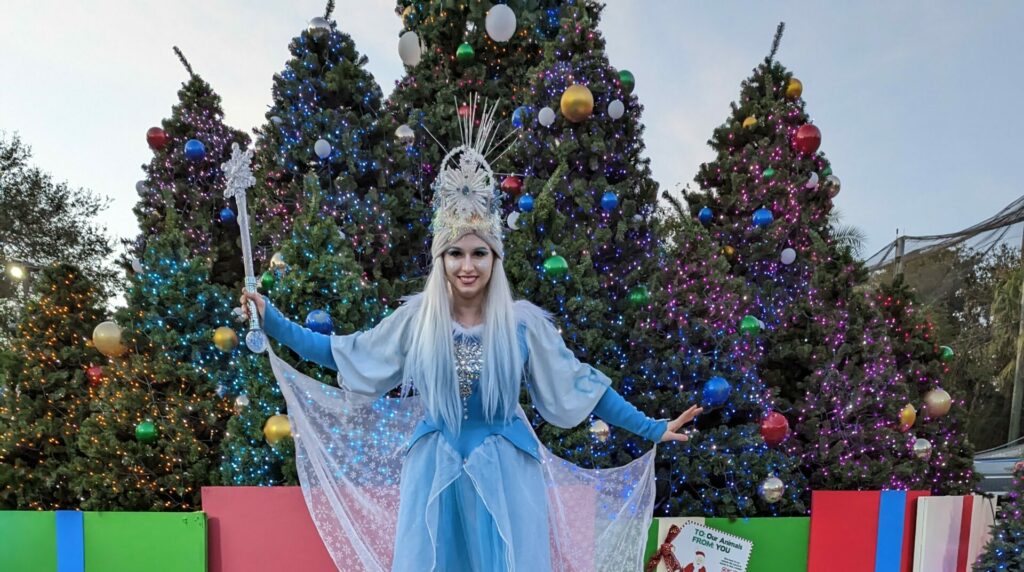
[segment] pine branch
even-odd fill
[[[667,190],[662,190],[662,197],[667,200],[676,212],[680,219],[687,217],[684,213],[682,206],[677,198],[671,195]]]
[[[173,49],[175,53],[185,68],[188,72],[190,76],[195,77],[195,74],[190,64],[185,57],[180,49],[176,46],[174,46]]]
[[[330,19],[335,7],[335,0],[328,0],[326,7],[324,18],[329,20]]]
[[[778,26],[775,34],[770,52],[766,59],[766,62],[771,62],[774,58],[779,48],[783,33],[784,33],[785,23],[781,21]]]

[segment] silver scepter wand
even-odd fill
[[[256,281],[252,258],[246,190],[255,184],[255,179],[251,171],[251,161],[253,154],[253,148],[242,152],[237,142],[232,144],[232,157],[220,166],[228,179],[223,197],[229,199],[234,196],[238,210],[237,220],[240,230],[243,261],[245,270],[245,288],[247,292],[257,293]],[[267,338],[260,325],[258,312],[254,301],[248,299],[249,319],[249,329],[245,337],[246,346],[255,353],[263,353],[267,348]]]

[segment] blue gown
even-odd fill
[[[465,356],[478,355],[482,325],[467,329],[454,322],[453,338],[464,388],[469,387],[460,434],[456,437],[424,411],[415,397],[379,399],[381,395],[403,383],[404,359],[411,337],[420,296],[413,297],[373,329],[344,336],[324,336],[290,322],[267,301],[265,331],[309,360],[338,371],[339,389],[320,384],[294,370],[271,352],[272,365],[287,402],[297,449],[297,464],[310,513],[339,569],[464,572],[639,569],[653,502],[653,451],[623,468],[587,471],[554,456],[538,441],[521,409],[511,422],[485,421],[478,378]],[[656,443],[667,428],[667,420],[651,420],[623,399],[600,371],[575,359],[544,312],[526,301],[516,302],[519,340],[528,390],[537,409],[548,422],[571,428],[592,414]]]

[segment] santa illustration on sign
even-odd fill
[[[701,551],[697,551],[695,554],[694,561],[683,568],[683,572],[707,572],[707,571],[704,565],[705,561],[705,553]]]

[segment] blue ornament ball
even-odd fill
[[[204,144],[200,141],[196,139],[190,139],[185,143],[184,150],[184,154],[187,159],[194,161],[201,160],[205,155],[206,150]]]
[[[754,212],[752,220],[754,225],[760,227],[764,227],[770,225],[774,219],[772,212],[768,209],[762,207]]]
[[[534,207],[534,200],[531,195],[523,194],[519,199],[518,203],[518,207],[521,212],[531,212]]]
[[[226,207],[220,211],[219,216],[221,222],[226,223],[231,223],[235,221],[235,214],[230,207]]]
[[[602,208],[606,211],[612,211],[617,208],[619,201],[617,195],[613,192],[609,191],[602,196],[601,203]]]
[[[326,311],[318,309],[310,312],[305,319],[305,326],[312,331],[326,335],[330,335],[333,331],[333,323],[329,315]]]
[[[514,110],[511,121],[513,126],[518,129],[524,127],[526,119],[526,116],[529,110],[526,106],[521,106]]]
[[[716,376],[709,379],[704,385],[702,389],[702,401],[705,406],[712,407],[716,407],[725,404],[728,399],[731,392],[731,386],[728,381],[721,377]]]
[[[704,206],[706,207],[701,208],[698,214],[698,219],[701,223],[706,225],[710,223],[713,219],[713,213],[710,207]]]

